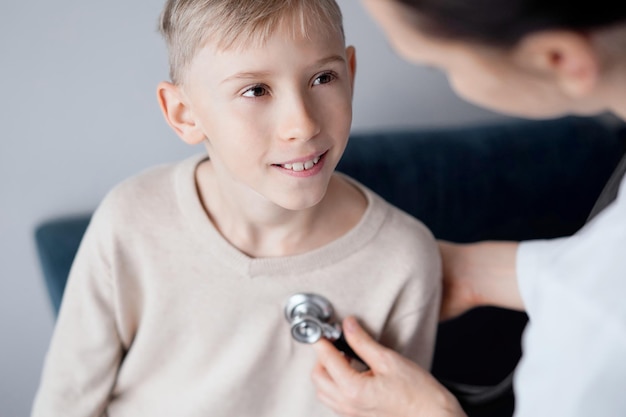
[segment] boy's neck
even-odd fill
[[[255,258],[289,256],[304,253],[321,247],[341,237],[354,227],[360,221],[367,206],[365,196],[351,184],[335,175],[330,181],[327,193],[317,205],[305,210],[287,210],[269,202],[256,200],[252,202],[239,201],[232,189],[224,189],[216,179],[209,161],[202,162],[196,172],[196,182],[200,199],[210,220],[223,237],[245,254]]]

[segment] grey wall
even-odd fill
[[[188,147],[178,140],[163,121],[155,101],[155,85],[167,75],[165,50],[154,28],[162,2],[142,0],[111,0],[106,2],[61,0],[55,2],[35,0],[29,2],[3,1],[0,5],[0,129],[0,342],[0,417],[27,416],[39,379],[43,359],[53,328],[52,310],[47,298],[32,239],[33,227],[44,219],[93,209],[106,191],[118,181],[156,163],[178,159],[202,150]],[[355,0],[339,0],[344,12],[348,41],[357,47],[359,61],[355,99],[355,130],[413,126],[437,126],[492,120],[497,116],[463,103],[454,97],[441,75],[433,71],[411,67],[393,55],[377,28]]]

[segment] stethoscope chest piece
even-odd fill
[[[355,369],[362,371],[369,369],[367,365],[351,348],[343,336],[341,326],[337,323],[333,323],[333,308],[331,303],[321,295],[309,293],[298,293],[289,297],[284,308],[284,314],[290,326],[291,335],[293,339],[301,343],[313,344],[323,337],[332,342],[335,347],[341,351],[348,357],[355,360]]]
[[[341,330],[338,324],[330,324],[333,314],[333,308],[331,303],[325,298],[317,294],[305,293],[293,294],[287,301],[284,310],[285,316],[291,327],[291,335],[298,342],[310,344],[317,342],[322,336],[332,341],[338,339],[341,335]]]

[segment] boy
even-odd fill
[[[440,264],[434,239],[421,223],[391,206],[355,181],[333,172],[348,140],[355,64],[354,48],[345,46],[340,12],[334,0],[169,0],[162,15],[161,30],[169,47],[172,82],[158,85],[158,100],[168,123],[187,144],[205,144],[208,155],[194,157],[177,164],[158,167],[125,182],[110,192],[94,215],[72,269],[32,415],[38,416],[324,416],[333,414],[316,401],[309,375],[316,358],[311,347],[293,342],[283,314],[284,303],[295,292],[319,293],[332,301],[339,317],[355,313],[383,343],[428,367],[433,351],[440,296]]]

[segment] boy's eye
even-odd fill
[[[244,91],[243,96],[246,97],[261,97],[268,94],[267,90],[264,86],[260,85],[256,85]]]
[[[332,81],[337,77],[331,73],[325,73],[320,75],[314,80],[313,85],[318,85],[330,83]]]

